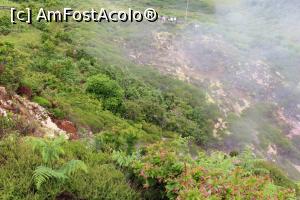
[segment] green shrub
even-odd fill
[[[15,120],[13,120],[11,116],[9,116],[5,117],[0,115],[0,135],[1,137],[7,134],[12,131],[16,128],[16,124]]]
[[[40,22],[39,22],[35,20],[34,19],[32,25],[36,28],[42,31],[47,31],[48,29],[48,24],[45,22],[44,21]]]
[[[156,102],[154,102],[150,100],[146,100],[144,101],[140,101],[139,104],[141,105],[143,112],[145,116],[145,120],[148,122],[153,123],[162,127],[165,127],[166,123],[166,113],[164,108]]]
[[[12,43],[5,42],[5,43],[0,42],[0,63],[1,67],[0,78],[0,84],[6,85],[8,89],[15,90],[18,88],[19,84],[21,81],[24,74],[24,66],[21,65],[20,62],[22,55],[15,47]]]
[[[2,16],[4,17],[0,17],[0,34],[6,35],[10,33],[11,32],[12,24],[10,21],[10,18],[7,16]]]
[[[33,102],[37,103],[41,106],[47,108],[53,107],[52,106],[52,105],[50,101],[44,98],[39,96],[35,96],[32,100]]]
[[[57,78],[52,74],[48,73],[36,72],[32,72],[28,73],[28,71],[24,76],[22,82],[22,84],[27,86],[32,89],[34,95],[39,95],[43,92],[48,89],[53,90],[59,90],[63,91],[66,86]]]
[[[139,134],[136,129],[135,129],[131,127],[129,127],[119,130],[109,131],[105,131],[98,134],[97,135],[95,139],[96,147],[96,149],[104,151],[111,152],[114,150],[123,150],[127,152],[129,154],[131,154],[135,148],[135,145],[138,139],[139,135]]]
[[[81,59],[77,64],[80,71],[83,72],[87,71],[89,68],[91,64],[90,61],[89,61],[85,59]]]
[[[106,164],[102,165],[97,165],[90,169],[87,175],[83,174],[79,174],[74,176],[71,181],[75,183],[72,189],[77,196],[82,199],[97,200],[114,200],[118,199],[127,200],[131,200],[140,199],[139,195],[130,188],[126,183],[124,175],[119,171],[111,164]]]
[[[52,114],[55,119],[64,119],[65,117],[65,113],[59,108],[52,108],[54,109],[50,109],[50,113]]]
[[[123,90],[117,82],[109,78],[108,76],[99,74],[91,77],[87,80],[86,92],[93,94],[98,98],[104,100],[104,107],[107,109],[114,111],[119,111],[124,95],[124,91]]]
[[[55,52],[55,44],[50,40],[45,41],[42,45],[42,49],[48,56],[54,54]]]
[[[56,38],[64,42],[72,43],[71,35],[67,32],[59,31],[61,32],[57,32],[55,36],[55,38]]]

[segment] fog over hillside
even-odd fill
[[[289,80],[295,83],[298,81],[294,73],[299,71],[299,67],[297,67],[299,56],[299,42],[300,38],[299,31],[300,33],[299,22],[300,16],[299,12],[300,8],[300,1],[290,1],[272,0],[262,1],[249,0],[245,1],[242,1],[229,6],[217,5],[216,13],[219,25],[229,31],[228,35],[231,36],[230,32],[241,35],[236,38],[234,34],[230,39],[234,43],[240,42],[248,45],[247,51],[252,55],[257,55],[262,57],[273,63],[278,69],[286,75]]]
[[[166,73],[174,75],[186,81],[207,89],[209,99],[218,104],[223,113],[228,128],[224,135],[220,136],[220,143],[214,146],[230,151],[250,146],[260,155],[279,164],[294,177],[299,173],[300,157],[299,149],[300,129],[300,87],[299,82],[300,64],[300,2],[295,0],[288,1],[282,0],[237,0],[235,1],[215,1],[212,11],[205,19],[195,20],[189,12],[190,21],[185,23],[183,17],[178,17],[178,24],[161,21],[153,25],[146,24],[132,25],[138,27],[137,31],[131,32],[125,41],[126,52],[131,59],[138,63],[153,66]],[[193,7],[191,11],[194,15],[197,10]]]

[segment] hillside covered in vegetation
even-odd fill
[[[239,152],[224,153],[216,150],[215,146],[220,143],[219,138],[224,137],[226,126],[222,123],[225,116],[203,88],[158,71],[155,67],[134,62],[129,58],[125,48],[135,42],[129,36],[133,27],[128,28],[127,24],[95,23],[56,23],[34,22],[30,25],[23,23],[11,24],[9,11],[0,9],[0,195],[0,199],[114,199],[156,199],[198,200],[207,199],[296,199],[298,192],[298,186],[273,164],[257,157],[249,147]],[[137,9],[153,6],[166,15],[175,15],[184,19],[185,13],[185,1],[178,0],[177,6],[172,6],[172,1],[128,1],[91,0],[85,1],[75,0],[69,1],[43,0],[0,0],[0,4],[20,8],[31,7],[34,11],[42,7],[50,9],[59,9],[66,7],[81,9],[102,7],[123,9],[131,5]],[[208,14],[214,11],[213,1],[191,1],[190,19],[212,20]],[[140,35],[134,39],[144,41],[138,44],[151,42]],[[156,24],[142,24],[151,27]],[[172,25],[165,25],[172,30]]]

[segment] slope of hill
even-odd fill
[[[201,15],[195,15],[193,8],[189,13],[189,23],[183,24],[178,17],[178,23],[159,23],[152,26],[138,24],[125,28],[137,30],[129,33],[123,43],[126,49],[126,55],[138,64],[154,67],[165,74],[170,74],[206,90],[211,101],[216,103],[225,117],[221,120],[227,122],[227,136],[217,144],[217,148],[229,151],[236,149],[242,149],[246,146],[252,146],[258,154],[278,164],[288,172],[290,176],[296,179],[300,179],[299,168],[299,147],[298,143],[299,125],[299,78],[295,76],[298,72],[299,54],[299,31],[298,27],[299,11],[299,3],[293,1],[289,2],[277,0],[271,1],[243,0],[239,1],[216,1],[211,12],[205,13],[205,17]],[[142,39],[147,42],[138,42]],[[175,16],[180,16],[179,12]],[[201,9],[197,10],[201,13]]]
[[[176,55],[177,49],[168,43],[173,40],[172,35],[187,25],[181,24],[141,24],[53,23],[33,22],[33,25],[19,24],[13,25],[9,23],[9,12],[0,10],[0,132],[1,136],[0,171],[0,195],[2,199],[254,199],[296,199],[297,185],[272,164],[259,159],[248,150],[227,154],[212,150],[226,134],[225,115],[215,102],[210,99],[211,94],[204,87],[178,80],[166,73],[164,62],[158,63],[161,59],[166,58],[165,62],[171,66],[168,53],[174,52],[173,65],[183,62],[186,56],[181,57]],[[105,7],[112,9],[123,9],[132,3],[138,9],[150,6],[155,7],[166,15],[185,16],[184,0],[174,3],[170,1],[76,1],[0,1],[4,5],[20,7],[30,7],[35,10],[41,7],[56,9],[69,6],[77,9]],[[191,2],[192,9],[189,15],[189,20],[211,21],[216,20],[209,15],[215,11],[213,1]],[[153,43],[152,36],[156,37],[157,49],[151,47],[155,53],[147,54],[153,58],[134,55],[135,50],[145,53],[142,49]],[[162,34],[156,34],[164,31],[170,32],[171,38]],[[210,150],[210,153],[203,153],[204,149]],[[154,68],[159,66],[160,72]],[[146,34],[150,28],[154,29]]]

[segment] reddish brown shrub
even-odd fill
[[[17,90],[17,94],[23,96],[27,96],[25,97],[31,98],[32,96],[32,92],[31,88],[30,88],[26,86],[20,86]]]

